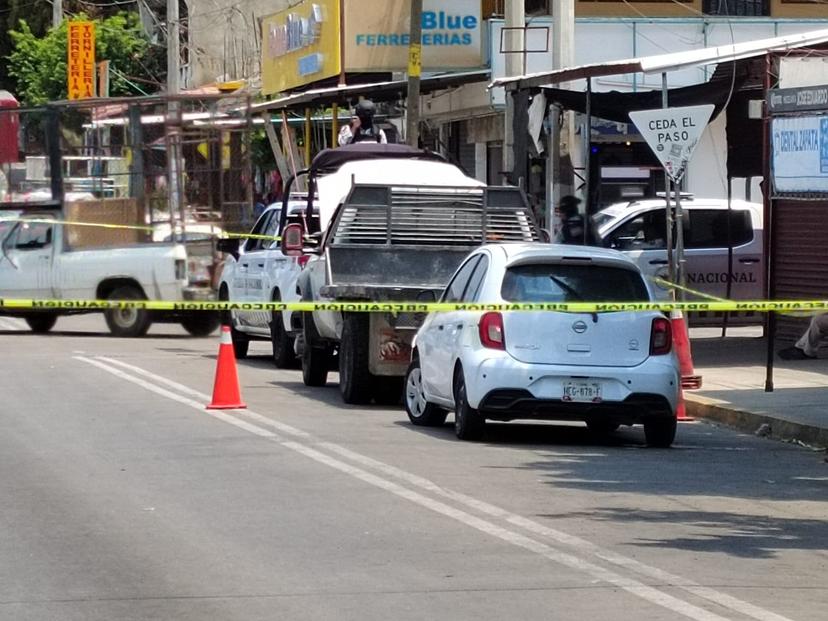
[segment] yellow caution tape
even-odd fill
[[[93,300],[56,299],[0,299],[0,311],[32,310],[45,311],[88,311],[112,309],[137,309],[155,311],[248,311],[254,312],[305,311],[419,313],[460,311],[539,312],[595,313],[656,311],[660,312],[681,311],[695,312],[736,311],[770,312],[811,311],[828,312],[828,300],[784,301],[666,302],[584,302],[550,303],[447,303],[341,301],[337,302],[270,302],[180,301]]]
[[[47,224],[82,227],[88,227],[121,230],[135,230],[150,233],[157,231],[154,227],[141,225],[127,225],[98,223],[42,218],[18,218],[0,218],[0,222],[21,222]],[[227,239],[256,239],[270,241],[281,241],[281,236],[275,236],[251,234],[240,233],[214,232],[205,232],[199,231],[198,234],[201,235]],[[186,231],[186,224],[183,230]]]

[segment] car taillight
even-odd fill
[[[650,355],[664,355],[670,353],[672,346],[672,329],[670,320],[666,318],[655,318],[652,323],[650,350]]]
[[[297,257],[297,261],[300,268],[304,268],[308,262],[310,258],[310,255],[304,255]]]
[[[487,348],[505,350],[505,338],[502,315],[498,312],[490,312],[484,314],[481,318],[479,324],[479,336],[482,345]]]

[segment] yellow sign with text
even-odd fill
[[[90,21],[70,21],[67,26],[67,84],[68,100],[91,98],[96,96],[95,73],[95,24]]]
[[[341,71],[340,30],[340,0],[317,0],[313,2],[304,0],[291,8],[262,19],[262,93],[266,95],[284,92],[309,83],[339,75]]]

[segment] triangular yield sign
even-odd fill
[[[678,183],[684,175],[688,164],[714,110],[714,104],[635,111],[628,113],[631,119],[663,166],[669,176]]]

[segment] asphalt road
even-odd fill
[[[63,318],[51,336],[33,336],[16,320],[0,317],[0,499],[0,620],[214,619],[218,620],[557,619],[828,620],[828,468],[823,453],[695,423],[682,423],[676,446],[668,451],[645,448],[641,429],[623,430],[601,445],[578,425],[493,424],[484,443],[458,443],[450,426],[428,431],[409,426],[402,408],[343,407],[335,383],[325,389],[305,389],[298,371],[277,371],[269,364],[267,343],[255,343],[239,370],[248,410],[213,414],[204,409],[212,384],[218,339],[190,339],[176,326],[158,326],[143,340],[109,338],[100,317]]]

